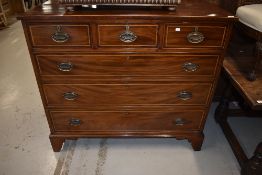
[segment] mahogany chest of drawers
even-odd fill
[[[67,11],[65,7],[55,4],[47,3],[32,10],[19,17],[22,21],[30,54],[51,133],[50,138],[54,151],[59,151],[65,139],[74,139],[84,137],[173,137],[179,139],[188,139],[191,143],[194,150],[200,150],[204,138],[203,130],[222,63],[224,54],[230,35],[232,24],[235,20],[231,15],[214,5],[198,0],[184,0],[182,4],[178,7],[176,12],[160,9],[113,9],[104,8],[90,9],[82,11]]]

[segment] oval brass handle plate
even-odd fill
[[[172,122],[177,126],[185,126],[183,125],[187,124],[191,122],[182,118],[177,118]]]
[[[186,72],[195,72],[199,67],[200,66],[194,63],[188,62],[187,62],[183,64],[182,67]]]
[[[195,30],[187,35],[187,39],[189,43],[196,44],[198,44],[204,41],[205,37],[204,36],[201,32],[198,31],[198,27],[195,27]]]
[[[54,34],[53,33],[51,37],[53,41],[59,43],[63,43],[69,40],[70,37],[69,34],[66,33],[62,31],[61,25],[60,27],[59,24],[56,28],[56,30]]]
[[[68,62],[64,62],[60,63],[57,65],[59,70],[64,72],[68,72],[72,70],[73,66],[72,63]]]
[[[186,91],[182,91],[178,93],[177,96],[179,99],[184,100],[188,100],[192,98],[192,92]]]
[[[120,34],[119,38],[122,42],[126,43],[130,43],[135,41],[137,38],[137,37],[133,32],[129,30],[129,26],[127,24],[126,29],[122,34]]]
[[[74,92],[67,92],[63,94],[64,98],[64,99],[69,100],[75,100],[78,96],[78,94]]]
[[[72,126],[79,126],[81,123],[81,121],[82,120],[73,118],[69,120],[69,124]]]

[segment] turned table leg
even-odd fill
[[[246,162],[243,166],[241,171],[241,175],[262,175],[262,141],[257,147],[255,151],[253,156],[248,160]]]
[[[50,141],[54,152],[59,152],[61,149],[65,140],[64,138],[59,137],[49,136]]]

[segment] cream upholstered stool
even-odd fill
[[[250,4],[252,5],[247,5],[241,6],[237,9],[236,14],[239,18],[239,21],[244,24],[250,27],[255,30],[259,31],[260,33],[262,30],[262,4]]]
[[[238,16],[240,22],[238,27],[246,34],[256,40],[256,56],[253,64],[251,70],[248,71],[248,75],[247,76],[248,80],[253,81],[256,79],[256,72],[260,69],[262,57],[262,39],[261,35],[262,29],[262,0],[241,0],[237,3],[238,7],[236,11],[236,16]]]

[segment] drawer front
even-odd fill
[[[157,46],[158,30],[158,25],[99,25],[98,28],[98,36],[99,46],[112,46],[131,47],[142,46],[155,47]]]
[[[80,112],[76,112],[68,111],[62,112],[52,111],[50,112],[53,125],[55,131],[119,131],[142,131],[165,130],[196,130],[200,128],[200,125],[204,115],[204,111],[190,111],[185,112],[140,112],[142,111],[136,112],[86,112],[88,111]]]
[[[95,85],[91,84],[87,85],[54,85],[48,84],[43,86],[46,97],[47,102],[49,106],[81,106],[85,105],[90,106],[104,105],[105,106],[116,105],[120,106],[131,105],[206,105],[208,100],[212,85],[205,83],[184,84],[180,83],[178,84],[109,84]]]
[[[226,29],[226,27],[220,26],[184,26],[168,25],[166,31],[167,31],[166,38],[165,47],[222,47],[224,43],[223,43],[225,35]]]
[[[163,76],[195,76],[199,75],[214,76],[219,56],[198,56],[194,55],[178,56],[121,56],[117,55],[105,56],[98,56],[94,55],[86,56],[85,55],[79,56],[68,55],[64,56],[46,55],[40,55],[36,57],[38,62],[40,73],[42,75],[74,75],[97,76],[117,75],[126,76],[150,76],[154,75]]]
[[[34,46],[88,46],[90,45],[90,41],[89,26],[87,25],[30,25],[29,28],[31,34],[32,44]]]

